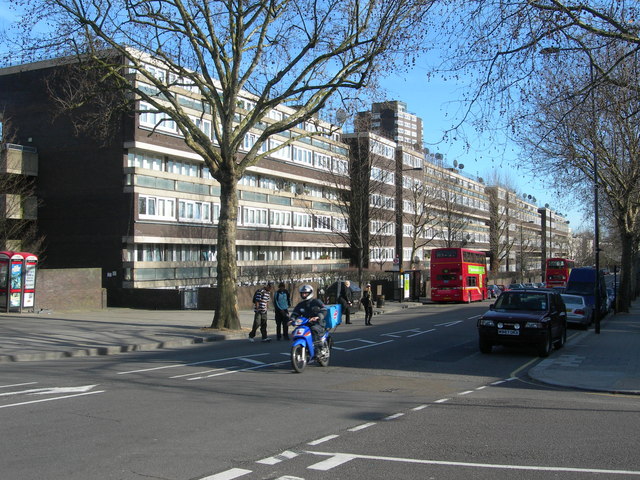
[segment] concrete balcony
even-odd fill
[[[10,144],[5,144],[0,153],[0,174],[14,174],[30,176],[38,176],[38,155],[37,150],[33,147]]]
[[[15,194],[0,194],[0,216],[7,219],[22,220],[37,220],[37,197],[26,197]]]

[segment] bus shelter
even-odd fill
[[[0,251],[0,311],[9,312],[22,312],[23,309],[33,309],[35,305],[36,273],[38,258],[35,254],[24,252]]]

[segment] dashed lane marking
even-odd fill
[[[376,425],[376,423],[374,422],[370,422],[368,423],[362,424],[352,428],[348,429],[348,431],[353,432],[354,432]]]
[[[269,355],[269,353],[261,353],[259,354],[231,357],[216,359],[206,360],[197,362],[187,363],[180,363],[148,368],[121,372],[116,373],[120,375],[135,373],[139,373],[159,370],[172,368],[187,367],[207,364],[226,361],[232,361],[242,359],[246,360],[251,357],[259,357]]]
[[[318,439],[308,443],[308,445],[314,446],[331,440],[339,437],[339,435],[328,435],[328,436]]]
[[[391,415],[384,418],[384,420],[392,420],[396,419],[405,415],[404,413],[398,413]]]
[[[298,453],[286,450],[278,455],[259,460],[255,463],[270,465],[274,465],[283,461],[291,459],[297,457]]]

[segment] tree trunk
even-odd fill
[[[634,236],[631,234],[621,234],[621,241],[622,250],[621,255],[621,261],[620,288],[617,294],[618,298],[616,300],[618,312],[628,312],[631,301],[633,297],[632,272],[634,267],[633,254],[633,246]]]
[[[232,179],[227,181],[221,181],[221,207],[218,228],[217,257],[217,277],[218,281],[216,293],[216,309],[211,327],[241,330],[237,298],[237,279],[238,275],[236,249],[236,238],[238,207],[237,182]]]

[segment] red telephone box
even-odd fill
[[[0,254],[0,309],[7,312],[12,311],[16,311],[21,312],[23,308],[33,308],[35,304],[35,286],[36,278],[37,256],[27,252],[20,252],[2,251]]]

